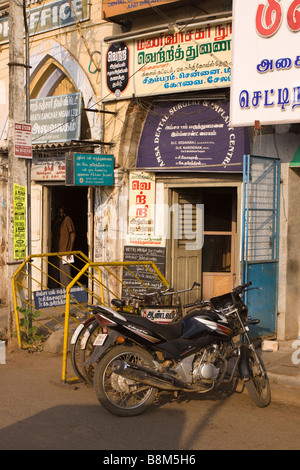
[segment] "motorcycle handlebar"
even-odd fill
[[[212,305],[210,301],[208,301],[196,300],[195,302],[183,305],[184,308],[188,308],[196,306],[200,307],[209,306],[211,307]],[[235,293],[240,294],[248,287],[252,285],[252,284],[251,280],[250,282],[243,284],[234,288],[233,288],[232,292]]]
[[[196,300],[195,302],[188,304],[183,305],[184,308],[189,308],[195,306],[202,307],[207,306],[211,306],[211,303],[208,301]]]
[[[143,300],[143,299],[158,295],[159,296],[163,296],[172,295],[185,292],[190,291],[196,287],[200,287],[201,285],[200,283],[196,282],[194,282],[192,286],[189,288],[181,290],[176,291],[174,290],[169,286],[167,289],[163,290],[155,290],[151,292],[143,294],[132,294],[132,299],[136,299]]]
[[[246,288],[252,285],[252,284],[251,280],[250,282],[243,284],[234,288],[233,291],[234,292],[238,293],[242,293]]]

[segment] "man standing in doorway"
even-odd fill
[[[73,250],[74,243],[76,235],[74,225],[72,220],[65,212],[64,207],[58,207],[57,210],[52,232],[52,244],[51,251],[60,253],[63,252],[68,252]],[[58,264],[60,276],[60,282],[63,286],[67,286],[71,280],[71,271],[70,256],[64,256],[64,261],[61,257]]]

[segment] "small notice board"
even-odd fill
[[[114,159],[113,155],[93,154],[89,154],[75,153],[74,170],[75,185],[95,186],[99,185],[108,186],[113,186],[114,182]]]
[[[150,291],[144,286],[146,285],[151,289],[149,290],[162,288],[162,284],[159,279],[155,276],[147,269],[141,265],[133,265],[128,267],[128,270],[124,268],[123,271],[123,281],[134,293],[146,293]],[[165,247],[133,246],[124,246],[124,261],[152,261],[160,271],[163,276],[165,275],[165,271],[166,251]],[[128,289],[124,288],[122,295],[125,296],[129,294]]]

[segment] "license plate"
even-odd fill
[[[101,346],[103,345],[105,341],[107,336],[109,335],[106,334],[98,334],[96,338],[93,343],[93,345],[97,346]]]

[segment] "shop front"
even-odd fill
[[[247,129],[232,129],[229,124],[227,100],[187,100],[167,102],[154,102],[149,111],[140,139],[137,160],[137,169],[154,172],[156,183],[156,201],[164,201],[166,213],[165,218],[165,233],[161,233],[166,252],[166,272],[173,286],[180,289],[190,287],[194,281],[200,282],[202,299],[206,299],[230,291],[240,277],[240,228],[241,194],[243,167],[243,155],[249,152],[249,141]],[[156,204],[158,211],[161,204]]]

